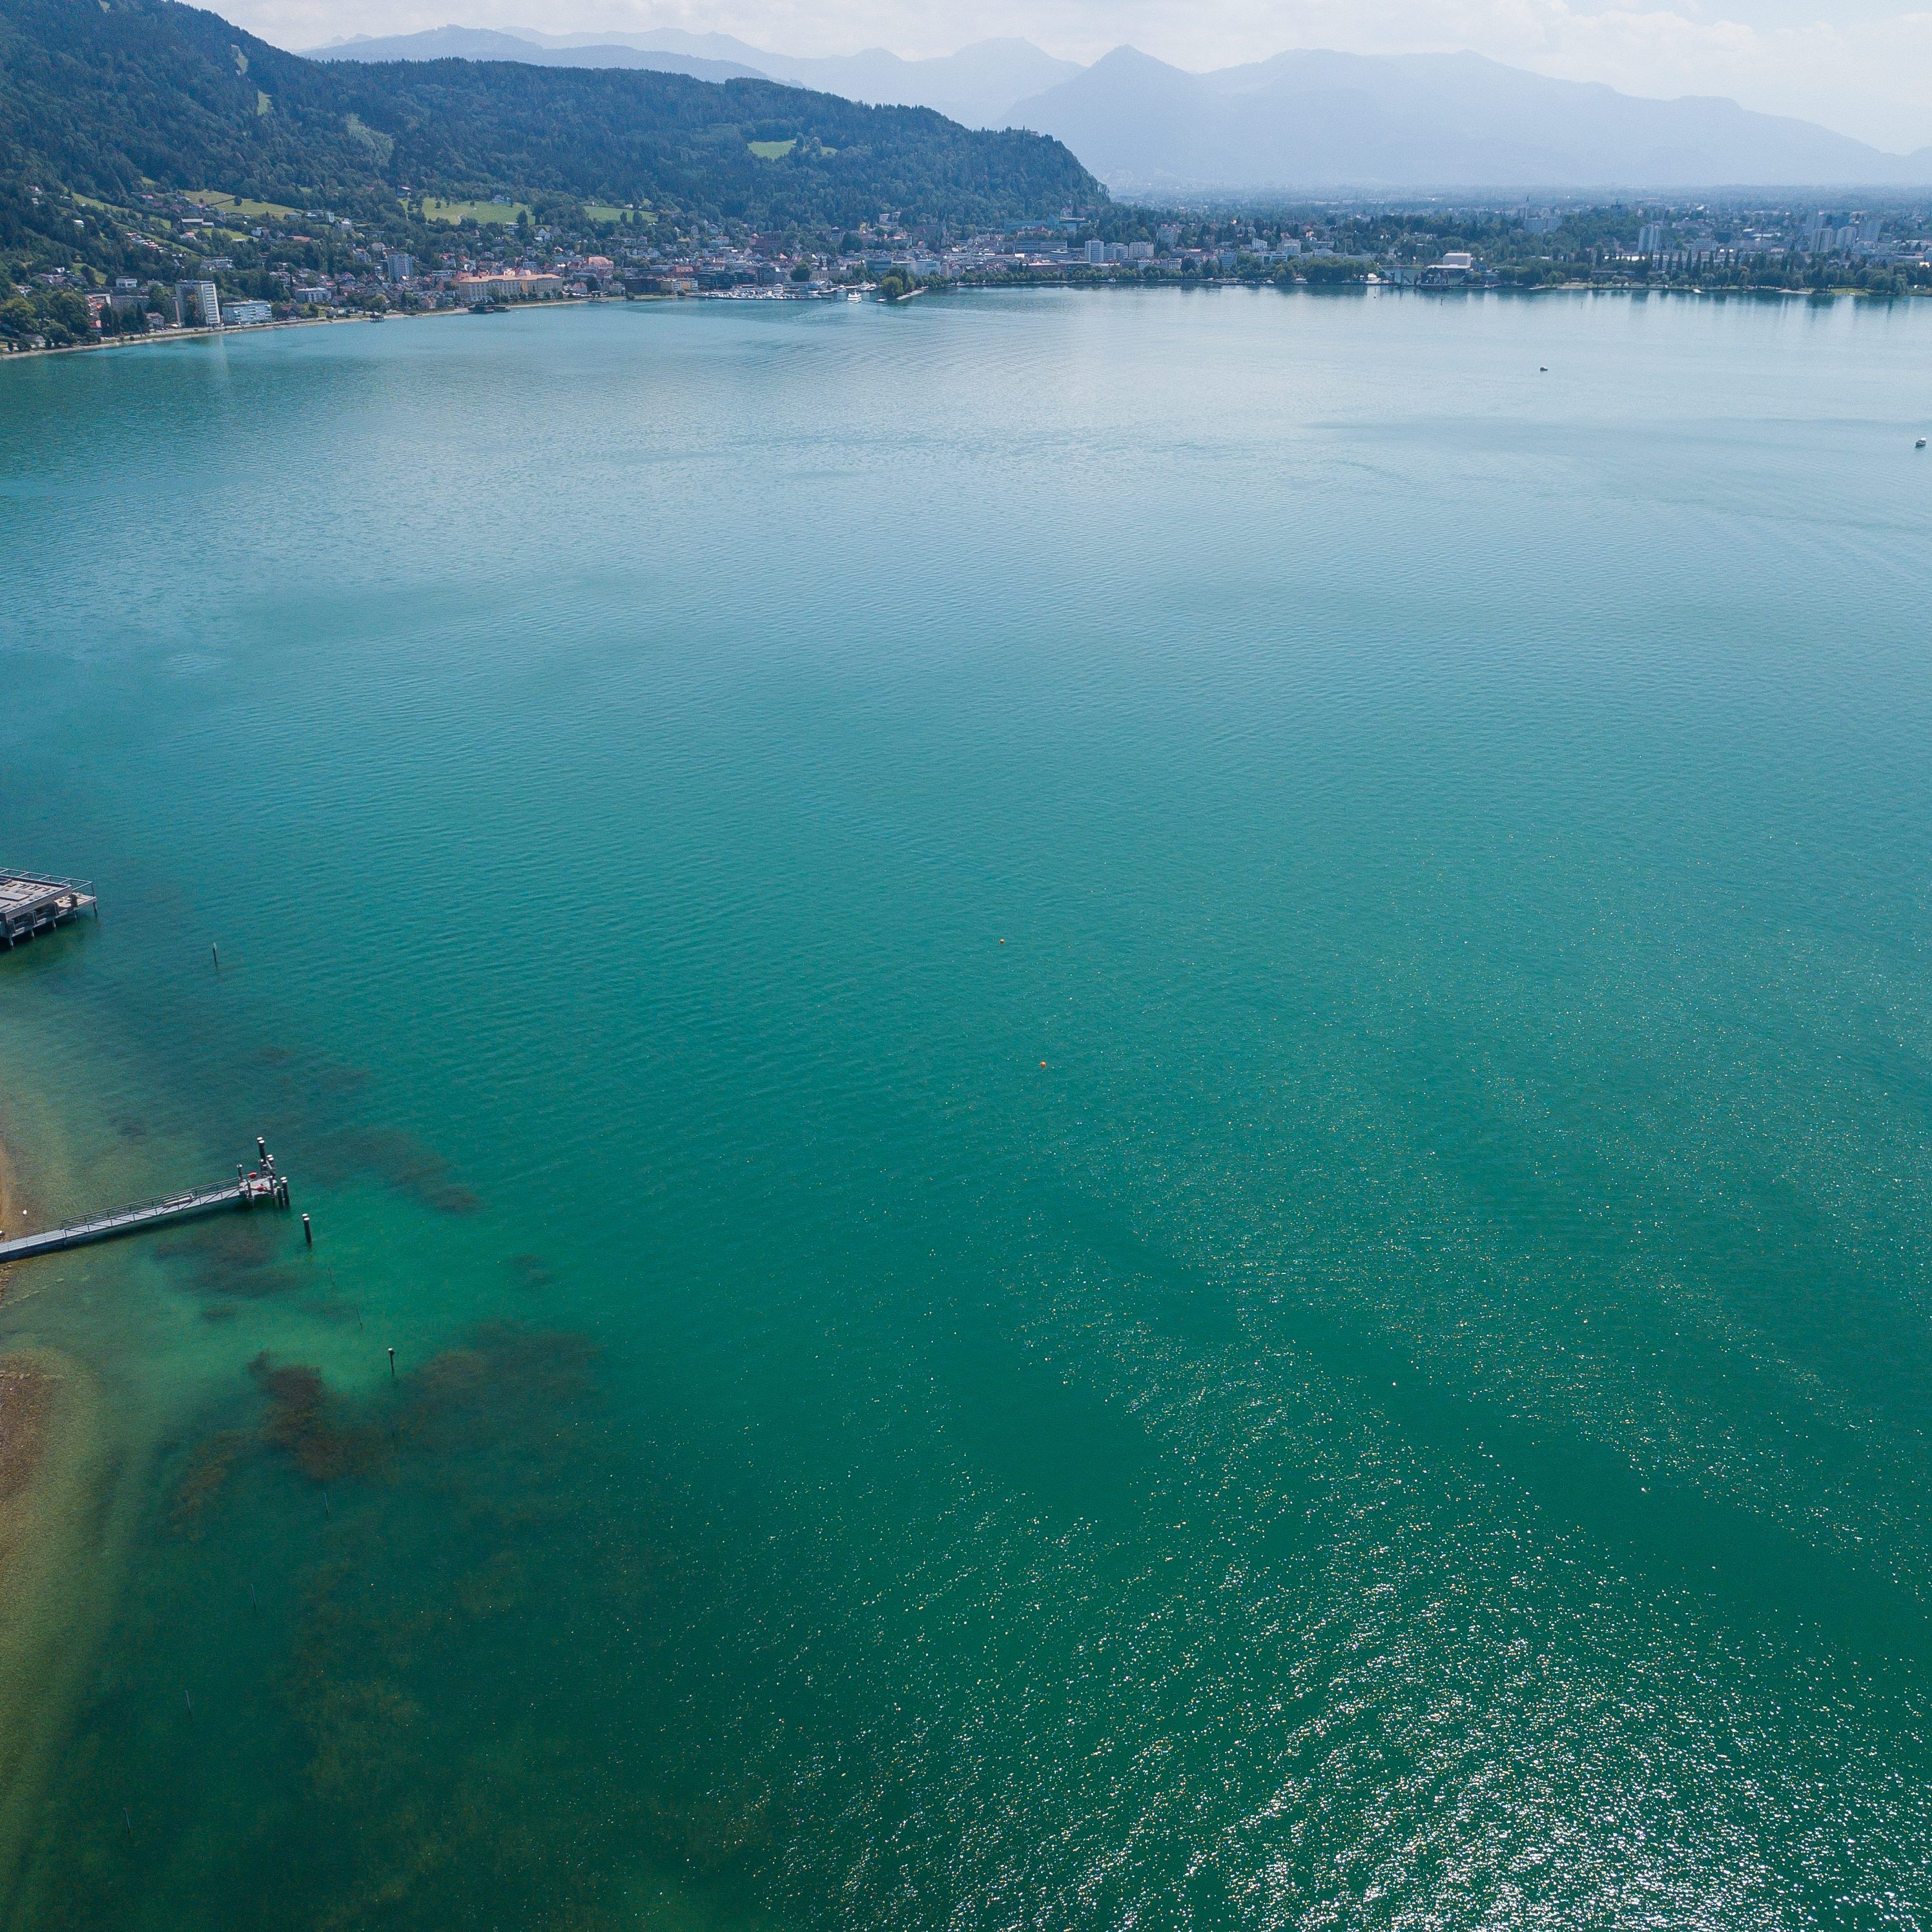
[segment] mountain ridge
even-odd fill
[[[724,34],[669,28],[651,33],[551,34],[520,28],[502,35],[512,51],[491,56],[586,65],[643,61],[734,63],[778,80],[864,100],[928,106],[970,126],[1022,126],[1058,137],[1112,188],[1132,194],[1459,188],[1610,189],[1748,186],[1900,188],[1932,184],[1932,148],[1901,156],[1796,118],[1760,113],[1720,95],[1658,98],[1625,94],[1604,83],[1555,80],[1472,53],[1366,56],[1308,48],[1197,74],[1123,46],[1088,67],[1060,61],[1021,39],[982,40],[936,59],[908,60],[879,48],[847,56],[789,57]],[[447,28],[366,45],[410,58],[410,45],[475,30]],[[349,42],[317,52],[332,59],[372,58]],[[1027,88],[1024,77],[1045,74],[1052,84]]]
[[[926,109],[868,106],[762,80],[703,80],[661,71],[580,69],[448,59],[421,64],[313,61],[272,46],[213,14],[170,0],[0,0],[0,176],[40,180],[121,203],[148,187],[218,190],[275,204],[393,206],[401,188],[464,198],[506,190],[682,210],[770,227],[805,224],[854,226],[890,207],[912,220],[980,223],[1056,214],[1068,203],[1103,203],[1106,190],[1049,136],[968,130]]]
[[[388,37],[360,36],[304,52],[302,57],[322,62],[352,61],[368,64],[458,58],[549,66],[641,70],[676,73],[706,80],[775,78],[764,70],[733,61],[700,58],[674,52],[637,50],[617,43],[592,43],[580,48],[548,47],[520,34],[496,30],[446,26],[405,35]]]
[[[784,84],[806,87],[869,104],[925,106],[970,127],[1003,128],[1013,103],[1079,74],[1078,63],[1058,59],[1022,39],[1000,37],[971,44],[950,56],[910,60],[879,47],[848,56],[794,56],[758,49],[730,35],[667,28],[656,32],[551,34],[530,28],[495,30],[446,27],[412,34],[376,38],[358,37],[305,50],[308,58],[329,60],[429,59],[445,55],[525,60],[533,64],[620,66],[676,61],[736,68]],[[452,36],[490,40],[488,54],[466,54]]]

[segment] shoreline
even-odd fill
[[[72,1345],[38,1282],[26,1287],[23,1271],[44,1263],[19,1262],[0,1268],[0,1317],[12,1317],[0,1340],[0,1923],[11,1923],[48,1816],[46,1805],[62,1779],[63,1752],[118,1597],[152,1449],[123,1405],[110,1402],[102,1372]],[[67,1167],[64,1137],[22,1117],[16,1088],[0,1093],[0,1197],[13,1228],[38,1221],[40,1203],[62,1198]],[[45,1284],[58,1292],[64,1274]]]
[[[10,1581],[16,1555],[10,1519],[39,1472],[46,1430],[47,1412],[52,1399],[52,1382],[34,1351],[0,1354],[0,1568]]]
[[[0,354],[0,365],[41,357],[83,355],[194,340],[244,338],[283,330],[368,323],[376,320],[421,322],[468,314],[468,308],[386,311],[379,316],[364,314],[316,316],[296,316],[219,328],[202,327],[170,328],[151,334],[115,336],[96,340],[31,349],[14,349]],[[563,298],[521,305],[528,308],[586,307],[595,305],[586,298]]]
[[[0,1918],[5,1917],[30,1850],[44,1800],[58,1771],[59,1750],[112,1594],[108,1584],[116,1536],[112,1478],[116,1458],[106,1442],[103,1389],[94,1372],[76,1358],[29,1334],[0,1339]],[[0,1113],[0,1207],[10,1228],[29,1222],[32,1212],[19,1124],[10,1109]],[[23,1264],[0,1267],[0,1312],[10,1312],[21,1299],[15,1278]]]
[[[1156,284],[1139,281],[1083,281],[1070,278],[1012,282],[967,282],[920,286],[916,294],[968,294],[1065,290],[1192,292],[1232,290],[1330,294],[1382,292],[1442,297],[1471,296],[1526,297],[1585,294],[1630,297],[1679,296],[1702,301],[1730,300],[1910,302],[1932,297],[1932,290],[1909,289],[1903,296],[1874,296],[1854,288],[1813,290],[1766,286],[1715,289],[1604,285],[1580,281],[1528,287],[1461,286],[1423,287],[1384,280],[1318,285],[1300,282],[1287,288],[1272,280],[1204,278]],[[219,329],[199,327],[0,353],[0,366],[38,358],[86,355],[194,340],[245,338],[282,330],[357,325],[380,321],[425,322],[469,315],[466,308],[314,317],[296,317]],[[806,300],[812,298],[738,296],[734,291],[718,290],[680,294],[596,298],[570,297],[502,305],[506,314],[572,308],[688,301]]]
[[[31,1344],[0,1353],[0,1917],[7,1916],[38,1826],[41,1804],[57,1774],[61,1748],[112,1596],[106,1582],[119,1538],[110,1497],[113,1461],[103,1434],[104,1406],[100,1384],[77,1359]]]
[[[31,1198],[20,1181],[19,1167],[10,1154],[7,1138],[8,1124],[3,1114],[0,1114],[0,1232],[16,1232],[31,1215]],[[14,1267],[0,1264],[0,1304],[4,1304],[8,1296]]]
[[[43,357],[86,355],[182,342],[245,336],[293,328],[315,328],[367,322],[380,319],[365,314],[287,318],[282,320],[238,326],[233,328],[185,328],[169,329],[149,334],[116,336],[100,340],[11,350],[0,356],[0,364]],[[438,310],[383,315],[380,320],[425,320],[467,310]]]

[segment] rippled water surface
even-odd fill
[[[256,1216],[17,1269],[0,1336],[82,1364],[97,1391],[92,1580],[58,1610],[73,1680],[4,1850],[4,1922],[24,1928],[1902,1926],[1932,1922],[1932,689],[1928,689],[1932,308],[1224,293],[742,308],[688,303],[275,333],[0,368],[0,860],[93,877],[104,918],[0,960],[0,1120],[44,1216],[220,1175],[266,1133],[316,1227]]]

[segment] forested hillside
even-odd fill
[[[1060,143],[1032,134],[970,132],[928,110],[870,106],[754,80],[710,83],[661,72],[566,69],[458,61],[375,64],[316,62],[273,48],[209,13],[163,0],[0,0],[0,171],[118,202],[148,184],[221,190],[267,202],[355,207],[408,190],[458,196],[522,190],[680,209],[766,226],[860,222],[889,207],[910,220],[994,221],[1105,201],[1106,194]],[[752,143],[790,147],[776,156],[754,154]]]

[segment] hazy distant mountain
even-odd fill
[[[1112,188],[1127,192],[1336,188],[1689,188],[1727,185],[1916,184],[1932,182],[1932,148],[1899,158],[1802,121],[1751,112],[1726,100],[1694,97],[1667,101],[1625,96],[1605,86],[1548,80],[1470,54],[1368,57],[1317,51],[1287,52],[1263,62],[1196,76],[1124,47],[1016,109],[1018,124],[1058,136]]]
[[[773,77],[874,104],[928,106],[970,127],[1013,126],[1016,104],[1080,75],[1078,64],[1054,58],[1022,39],[981,41],[946,57],[908,61],[884,50],[872,50],[852,56],[793,59],[761,55]]]
[[[1089,68],[1053,58],[1024,40],[988,40],[944,58],[909,61],[880,49],[841,57],[797,57],[766,52],[726,34],[680,32],[557,34],[449,27],[402,37],[352,40],[314,51],[317,58],[372,61],[458,57],[578,68],[656,68],[712,80],[756,75],[872,104],[928,106],[970,128],[1021,126],[1057,136],[1111,188],[1128,193],[1358,189],[1709,188],[1724,185],[1899,186],[1932,184],[1932,148],[1901,158],[1802,121],[1750,112],[1727,100],[1694,97],[1667,100],[1630,97],[1602,85],[1552,80],[1471,54],[1369,56],[1306,50],[1197,76],[1123,46]]]
[[[544,46],[520,34],[457,26],[448,26],[406,35],[382,38],[359,36],[309,51],[309,58],[377,62],[458,58],[584,68],[614,68],[673,72],[707,80],[770,77],[754,67],[729,61],[702,58],[670,51],[644,50],[611,43],[567,47]]]
[[[881,49],[848,56],[803,57],[769,52],[726,34],[669,29],[647,34],[604,33],[554,34],[525,28],[502,32],[453,26],[393,38],[350,40],[310,50],[312,58],[376,61],[458,57],[583,67],[651,67],[714,80],[752,74],[871,104],[929,106],[969,127],[1012,125],[1015,104],[1081,74],[1078,64],[1055,58],[1022,39],[989,40],[941,58],[910,61]]]

